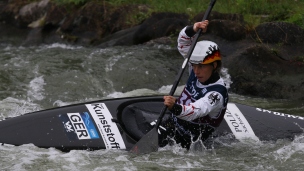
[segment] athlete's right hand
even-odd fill
[[[164,96],[164,105],[166,105],[167,106],[169,110],[171,110],[176,101],[176,98],[172,96]]]

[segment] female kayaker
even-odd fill
[[[190,75],[182,93],[178,99],[172,96],[164,96],[164,103],[172,113],[172,117],[164,121],[161,125],[159,131],[159,142],[160,146],[165,146],[172,141],[182,145],[184,147],[189,149],[192,142],[199,140],[205,141],[210,138],[215,128],[219,126],[223,119],[225,113],[228,100],[228,96],[227,89],[223,80],[220,75],[221,67],[221,56],[219,48],[217,44],[210,41],[205,40],[197,42],[189,61],[189,69]],[[181,30],[178,39],[178,51],[185,57],[189,50],[194,36],[200,28],[204,32],[206,32],[209,22],[208,20],[201,22],[197,22],[191,26],[187,26]]]

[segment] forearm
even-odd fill
[[[208,115],[211,117],[217,117],[217,116],[223,107],[222,105],[223,103],[223,98],[220,94],[219,97],[219,98],[216,103],[211,103],[210,98],[209,100],[208,96],[202,98],[198,100],[193,103],[191,103],[188,105],[183,105],[175,104],[170,111],[179,118],[188,121],[192,121],[198,118]]]
[[[193,36],[189,35],[189,37],[186,32],[187,29],[187,32],[192,32],[188,30],[190,29],[191,31],[191,26],[186,26],[188,27],[183,28],[179,34],[178,41],[178,49],[182,56],[185,57],[187,54],[189,50],[192,43],[192,39],[191,37]],[[193,32],[193,29],[192,30]]]
[[[171,109],[169,109],[173,114],[177,116],[178,115],[180,115],[182,111],[182,105],[177,104],[175,103]]]

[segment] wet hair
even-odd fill
[[[216,62],[217,63],[217,67],[215,68],[214,72],[220,73],[222,67],[222,63],[221,60],[217,60],[213,62],[210,64],[214,65],[212,64]]]

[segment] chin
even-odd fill
[[[199,82],[203,83],[207,80],[202,79],[199,79]]]

